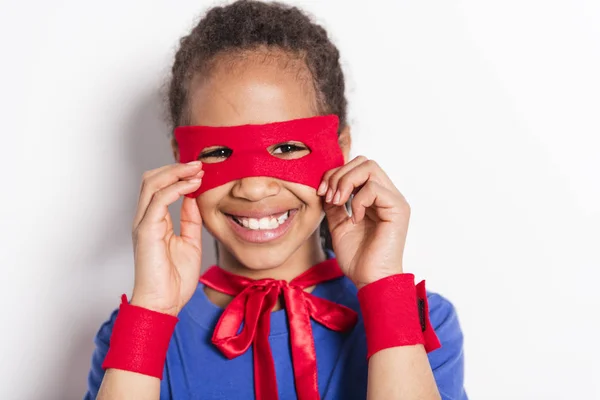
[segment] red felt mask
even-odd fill
[[[175,128],[174,134],[178,144],[181,164],[196,160],[205,148],[216,146],[226,147],[232,150],[231,155],[223,161],[214,163],[203,163],[204,174],[202,184],[198,190],[185,196],[194,198],[206,191],[231,181],[247,177],[268,176],[291,182],[303,184],[317,189],[326,170],[344,165],[343,155],[339,146],[337,133],[339,121],[337,115],[319,116],[265,124],[253,124],[217,127],[205,126],[180,126]],[[288,160],[279,158],[268,151],[269,146],[286,143],[290,141],[302,142],[311,152],[301,158]]]

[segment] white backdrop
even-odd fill
[[[364,154],[380,162],[413,207],[404,265],[455,304],[465,333],[466,385],[471,399],[600,399],[598,270],[600,266],[600,4],[597,0],[543,1],[315,1],[297,1],[326,25],[340,48],[347,77],[355,155]],[[121,292],[131,293],[133,276],[130,231],[142,171],[172,162],[158,89],[166,77],[177,42],[210,3],[202,1],[2,1],[0,19],[2,137],[0,157],[3,189],[0,204],[1,319],[0,326],[0,399],[77,399],[83,396],[95,332],[119,302]],[[205,266],[212,261],[212,241],[207,239]]]

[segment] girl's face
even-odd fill
[[[324,215],[322,210],[321,199],[314,188],[269,177],[247,177],[217,187],[201,194],[197,200],[205,227],[220,243],[219,250],[222,261],[238,262],[249,269],[262,270],[274,268],[283,264],[294,254],[307,262],[316,263],[322,256],[318,227]],[[190,125],[227,126],[249,124],[259,124],[318,116],[316,98],[310,73],[302,61],[292,59],[281,51],[247,53],[243,56],[224,56],[217,60],[208,77],[195,76],[190,89]],[[285,158],[300,158],[310,151],[299,141],[268,148],[274,156]],[[222,162],[227,156],[227,149],[221,148],[203,149],[200,160],[204,163]],[[347,128],[340,137],[340,143],[347,143]],[[341,146],[346,160],[348,155],[348,146]]]

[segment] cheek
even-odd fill
[[[211,211],[209,211],[215,207],[210,206],[210,202],[207,202],[205,198],[204,200],[202,197],[204,195],[201,195],[195,199],[198,206],[202,220],[203,225],[207,227],[207,223],[210,224],[210,219]]]
[[[196,198],[196,201],[201,214],[204,218],[205,215],[209,214],[211,209],[215,207],[214,201],[210,201],[212,200],[209,195],[206,194],[210,192],[205,192]]]
[[[196,201],[203,219],[210,219],[214,214],[218,212],[218,207],[223,198],[227,195],[227,188],[222,187],[218,187],[213,189],[206,191],[196,198]]]
[[[217,188],[205,192],[196,198],[196,202],[198,206],[202,219],[202,223],[204,227],[213,237],[218,238],[219,236],[219,232],[223,229],[219,218],[218,217],[219,207],[220,201],[222,197],[216,193],[213,192],[218,191]]]
[[[290,183],[288,189],[306,205],[306,211],[312,214],[316,214],[320,215],[322,210],[322,206],[321,197],[316,194],[316,189],[308,187],[304,185]]]

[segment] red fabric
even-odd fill
[[[391,275],[366,285],[358,291],[358,298],[364,321],[367,343],[367,358],[371,357],[375,353],[386,348],[419,344],[423,344],[427,352],[440,348],[440,343],[432,327],[429,319],[428,304],[425,289],[425,281],[422,281],[416,288],[414,284],[414,275],[409,273]],[[419,312],[418,298],[424,302],[425,331],[422,330]]]
[[[265,279],[253,280],[232,274],[216,266],[212,267],[201,276],[200,281],[207,286],[235,297],[225,309],[214,330],[212,341],[227,358],[231,359],[242,354],[253,344],[255,394],[257,399],[278,400],[277,387],[274,364],[268,339],[270,328],[270,314],[282,292],[289,323],[296,391],[300,400],[319,400],[316,357],[310,318],[335,331],[346,331],[353,327],[357,320],[356,312],[342,305],[315,296],[302,289],[343,276],[336,259],[329,259],[314,266],[288,283],[283,280]],[[237,333],[243,321],[243,331]]]
[[[427,353],[428,353],[441,347],[441,344],[436,334],[434,329],[431,324],[429,316],[429,309],[425,285],[425,280],[416,285],[416,294],[418,299],[422,299],[424,302],[425,330],[423,332],[425,342],[424,346]]]
[[[113,368],[135,372],[155,377],[162,379],[163,369],[170,340],[176,325],[179,319],[174,316],[157,312],[144,308],[128,304],[126,295],[122,294],[122,301],[111,335],[108,352],[102,364],[102,369]]]
[[[267,176],[310,186],[317,189],[324,173],[328,170],[345,164],[339,144],[337,132],[339,123],[337,115],[330,115],[313,117],[266,124],[254,124],[216,127],[208,126],[180,126],[175,128],[174,134],[178,144],[181,164],[197,160],[203,149],[212,146],[225,146],[233,151],[230,157],[220,162],[203,164],[204,174],[202,184],[198,190],[185,196],[194,198],[206,191],[231,181],[246,177]],[[285,143],[289,141],[300,141],[310,149],[310,154],[300,158],[289,160],[281,159],[269,153],[266,149],[273,145]]]

